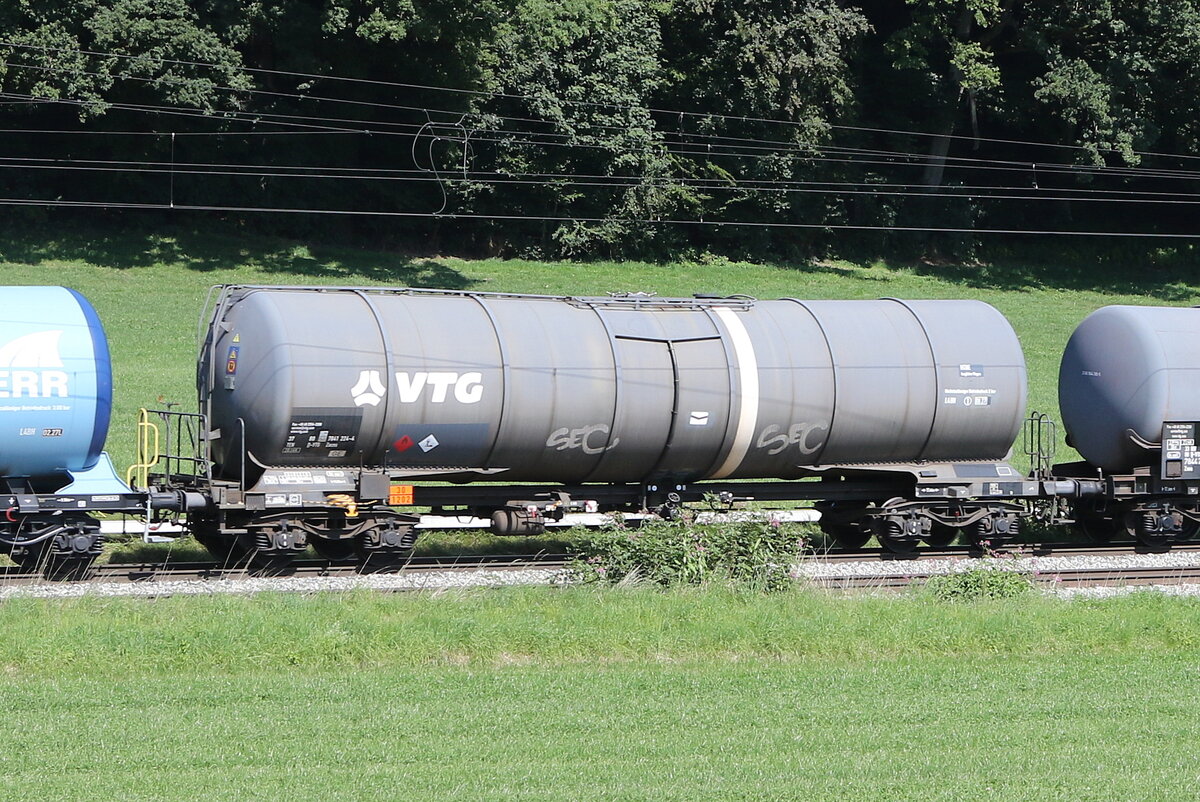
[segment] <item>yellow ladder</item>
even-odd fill
[[[127,482],[131,487],[142,489],[148,487],[148,477],[150,470],[159,463],[160,456],[160,435],[158,426],[152,419],[149,411],[145,408],[141,408],[139,412],[136,437],[137,443],[137,461],[128,469],[126,477]]]

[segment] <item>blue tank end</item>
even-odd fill
[[[112,404],[111,364],[106,336],[93,307],[78,292],[62,287],[0,287],[0,477],[48,478],[69,473],[82,473],[98,464],[108,430]]]

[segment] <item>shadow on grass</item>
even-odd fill
[[[815,259],[810,261],[800,262],[779,262],[774,264],[777,268],[808,274],[826,274],[866,282],[878,282],[885,283],[891,280],[888,276],[869,266],[861,266],[848,263],[837,263],[827,260]],[[880,260],[862,260],[869,264]],[[737,267],[734,263],[729,267]]]
[[[1119,243],[1106,247],[1100,243],[1085,243],[1071,249],[1032,247],[1020,253],[1003,252],[969,263],[944,263],[920,262],[891,266],[974,289],[1013,291],[1037,290],[1088,291],[1112,294],[1145,296],[1173,304],[1195,302],[1200,293],[1200,250],[1190,244],[1159,248],[1151,247],[1139,248]]]
[[[146,543],[139,539],[131,539],[121,542],[110,542],[101,561],[110,564],[132,564],[174,562],[204,562],[212,559],[210,553],[189,535],[168,543]]]
[[[104,228],[93,226],[23,229],[9,225],[0,230],[0,260],[35,265],[50,261],[80,261],[120,270],[133,270],[161,265],[179,266],[198,273],[249,268],[271,274],[329,279],[368,279],[392,284],[455,290],[468,289],[475,281],[441,262],[382,251],[363,250],[349,246],[236,233],[215,226],[210,232],[199,228],[165,228],[152,231],[122,227]]]
[[[125,271],[168,264],[203,273],[248,268],[275,275],[331,280],[368,280],[391,284],[454,290],[469,289],[477,282],[441,261],[384,250],[368,250],[345,238],[346,234],[315,235],[304,239],[266,236],[226,221],[201,221],[189,226],[174,224],[156,227],[128,224],[102,225],[92,220],[77,224],[0,225],[0,260],[35,265],[50,261],[81,261]],[[868,282],[888,282],[886,269],[933,277],[965,288],[1004,291],[1055,290],[1137,295],[1177,304],[1200,300],[1200,244],[1118,240],[1055,243],[1007,241],[1002,245],[983,243],[973,260],[914,260],[868,253],[860,247],[850,247],[845,256],[858,264],[821,259],[763,260],[767,264],[799,273],[835,275]],[[701,264],[734,270],[745,264],[718,256],[700,260]]]

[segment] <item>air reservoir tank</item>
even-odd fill
[[[97,463],[107,434],[111,412],[112,390],[111,365],[105,333],[92,306],[82,295],[69,288],[46,286],[11,286],[0,289],[3,302],[0,312],[0,476],[40,478],[87,470]]]
[[[1059,401],[1062,419],[1070,442],[1088,462],[1114,473],[1158,462],[1158,454],[1150,454],[1137,440],[1158,444],[1164,420],[1200,421],[1200,310],[1193,308],[1118,306],[1106,306],[1087,316],[1071,335],[1064,352],[1059,375]]]
[[[466,480],[488,468],[492,481],[614,482],[803,476],[812,466],[1004,459],[1021,426],[1027,378],[1021,348],[1011,326],[995,308],[978,301],[675,299],[628,296],[577,298],[385,289],[249,287],[222,287],[202,351],[199,384],[201,406],[209,415],[213,452],[220,473],[233,477],[261,466],[383,467],[414,472],[462,468]]]

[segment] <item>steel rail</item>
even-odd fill
[[[110,563],[94,566],[83,576],[68,581],[87,584],[148,582],[224,580],[299,577],[346,577],[384,573],[418,573],[440,571],[492,571],[565,568],[573,555],[537,553],[530,554],[413,557],[400,562],[363,563],[352,561],[298,560],[282,568],[257,568],[242,561],[225,565],[213,561]],[[52,582],[39,573],[12,566],[0,568],[0,586],[28,585]]]
[[[1099,587],[1143,587],[1161,585],[1200,584],[1200,566],[1131,566],[1100,568],[1068,568],[1036,572],[1031,569],[1013,572],[1029,577],[1035,586],[1041,589]],[[872,576],[829,576],[807,577],[802,580],[808,586],[828,590],[844,591],[855,590],[903,590],[924,582],[935,576],[950,576],[946,573],[925,571],[910,571]]]

